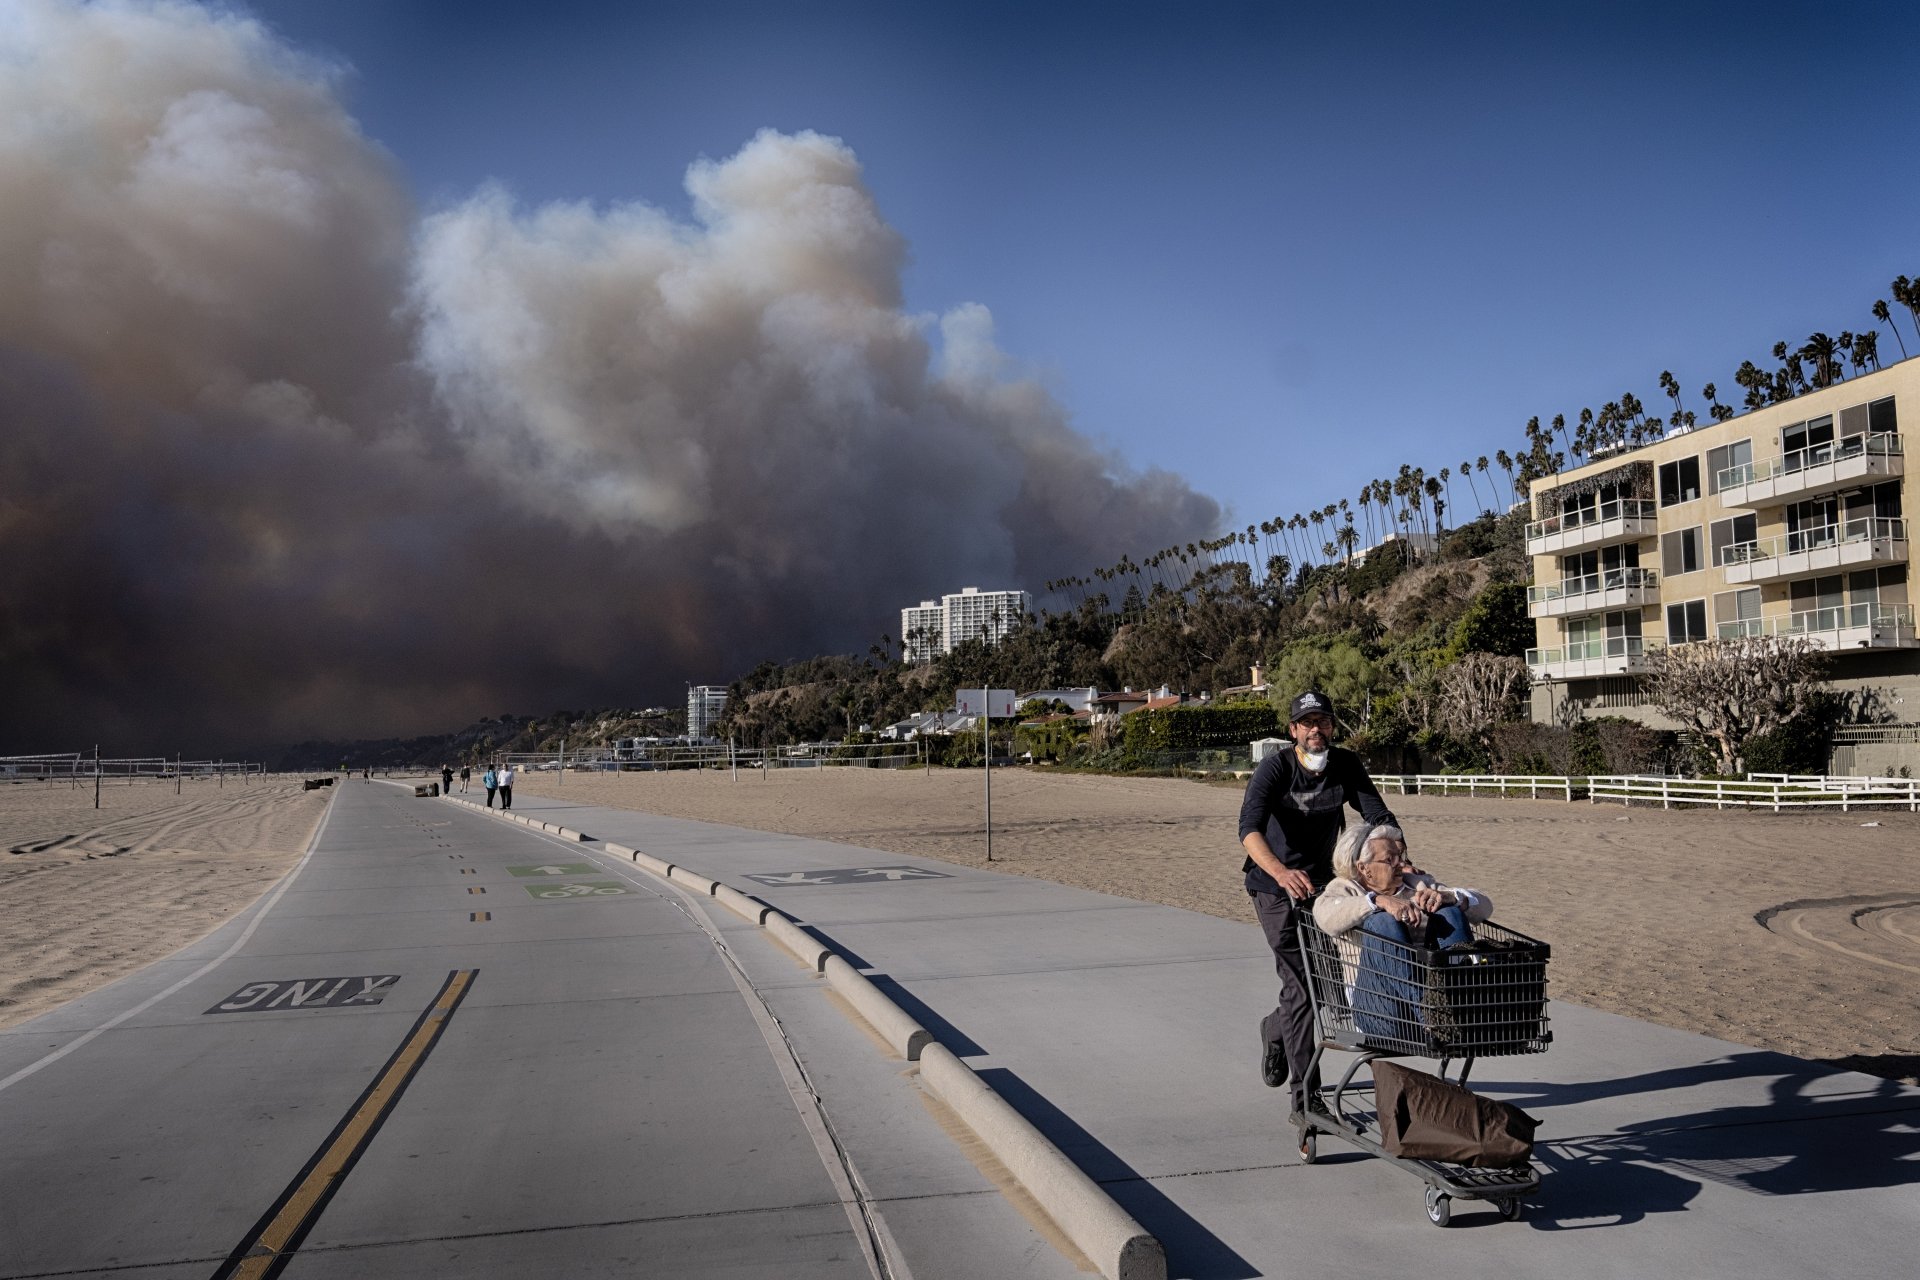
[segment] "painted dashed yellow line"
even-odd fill
[[[483,894],[487,891],[485,887],[481,886],[469,887],[467,891],[470,895],[475,894]]]
[[[288,1187],[213,1275],[213,1280],[270,1280],[285,1269],[296,1251],[429,1054],[472,985],[478,969],[451,971],[442,987],[385,1066]]]
[[[461,869],[459,873],[462,874],[477,874],[477,869]]]
[[[490,911],[479,911],[470,913],[470,921],[475,922],[487,922],[491,921],[491,915]]]

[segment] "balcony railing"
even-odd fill
[[[1803,636],[1812,638],[1848,630],[1868,630],[1911,635],[1915,624],[1914,606],[1873,603],[1860,603],[1798,612],[1761,619],[1747,619],[1718,624],[1718,634],[1721,639],[1762,636]]]
[[[1657,517],[1657,505],[1650,499],[1618,499],[1589,507],[1581,507],[1528,524],[1526,535],[1529,541],[1604,523],[1612,520],[1635,519],[1654,521]]]
[[[1542,605],[1578,597],[1634,588],[1654,589],[1657,584],[1657,575],[1653,570],[1638,568],[1619,568],[1563,579],[1560,583],[1532,586],[1528,593],[1529,605]]]
[[[1781,476],[1795,474],[1817,466],[1865,456],[1893,457],[1903,454],[1902,438],[1895,433],[1853,435],[1788,453],[1776,458],[1743,464],[1717,471],[1714,484],[1717,491],[1740,487]]]
[[[1643,659],[1647,651],[1659,647],[1659,640],[1645,640],[1638,636],[1617,636],[1588,641],[1572,642],[1560,648],[1528,650],[1524,658],[1533,677],[1548,681],[1633,673],[1643,670]]]
[[[1729,567],[1744,564],[1754,564],[1790,555],[1859,543],[1907,541],[1904,520],[1875,517],[1863,517],[1839,523],[1815,526],[1766,539],[1730,545],[1724,548],[1722,564]]]

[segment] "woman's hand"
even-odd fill
[[[1446,903],[1446,895],[1433,886],[1422,886],[1413,890],[1412,901],[1415,906],[1424,912],[1434,912],[1440,910]]]
[[[1414,901],[1396,894],[1376,897],[1376,904],[1403,924],[1417,924],[1425,913]]]

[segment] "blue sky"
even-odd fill
[[[1869,309],[1894,274],[1920,274],[1910,223],[1917,179],[1905,143],[1920,104],[1909,65],[1920,40],[1920,11],[1911,6],[1486,6],[1455,14],[1426,6],[432,3],[385,0],[257,0],[247,7],[296,44],[348,63],[347,99],[368,133],[392,151],[429,209],[499,179],[523,199],[643,200],[683,213],[682,173],[693,158],[729,156],[761,127],[832,133],[856,149],[885,215],[911,242],[908,305],[931,312],[974,300],[993,310],[1002,346],[1047,381],[1083,429],[1138,465],[1174,469],[1248,522],[1336,501],[1405,461],[1436,469],[1521,443],[1521,424],[1635,392],[1657,413],[1659,371],[1672,368],[1697,412],[1704,381],[1733,399],[1732,370],[1782,339],[1872,326]]]

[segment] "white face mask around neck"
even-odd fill
[[[1310,752],[1303,748],[1297,748],[1297,757],[1310,772],[1317,773],[1324,772],[1329,758],[1328,751]]]

